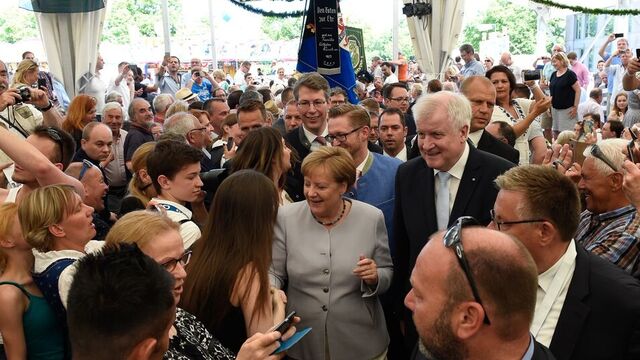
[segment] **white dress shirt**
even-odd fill
[[[469,145],[465,141],[465,147],[463,152],[461,156],[451,169],[450,168],[447,172],[451,175],[449,179],[449,212],[451,213],[454,204],[461,179],[463,175],[465,166],[468,159],[469,151]],[[433,168],[435,180],[435,189],[438,189],[439,183],[439,178],[437,175],[440,171]],[[435,195],[437,198],[437,190]],[[437,200],[433,203],[436,203],[438,199],[434,199]]]
[[[546,346],[549,347],[561,312],[565,301],[568,289],[572,279],[575,268],[576,252],[575,241],[571,240],[565,254],[550,268],[538,276],[538,284],[536,304],[533,322],[530,329],[537,341]]]
[[[322,146],[325,146],[316,141],[317,135],[314,134],[307,130],[304,126],[305,125],[301,125],[305,136],[311,145],[310,150],[310,151],[314,151],[318,149]],[[325,124],[325,127],[323,131],[320,136],[324,137],[329,134],[328,133],[328,128]],[[327,146],[331,146],[331,145],[328,141],[326,145]]]
[[[385,151],[383,149],[383,154],[390,157],[393,157],[402,161],[405,162],[407,161],[407,149],[406,145],[403,144],[403,148],[397,155],[393,156],[389,154]]]

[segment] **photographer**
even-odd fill
[[[20,84],[15,88],[9,88],[8,75],[8,70],[6,64],[0,60],[0,125],[6,128],[24,138],[28,137],[36,126],[40,125],[53,126],[59,127],[62,123],[62,118],[60,114],[53,106],[45,91]],[[0,163],[4,163],[11,160],[2,152],[0,152]]]

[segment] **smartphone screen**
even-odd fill
[[[39,78],[37,82],[37,87],[40,89],[44,87],[45,88],[47,87],[46,82],[46,80],[41,78]]]
[[[640,59],[640,48],[637,48],[636,51],[636,59]]]
[[[583,132],[585,135],[593,132],[593,126],[594,124],[592,120],[584,120],[583,125]]]

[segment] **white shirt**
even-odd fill
[[[481,129],[474,132],[470,133],[469,133],[468,137],[473,143],[474,147],[476,147],[477,149],[479,141],[484,131],[484,129]]]
[[[302,127],[304,134],[306,138],[310,143],[311,144],[310,149],[310,151],[314,151],[318,149],[322,146],[316,139],[318,136],[314,134],[309,131],[302,124]],[[320,136],[324,137],[329,134],[328,133],[328,128],[325,124],[325,127],[323,131]],[[331,146],[331,145],[328,141],[326,146]]]
[[[234,78],[233,79],[235,85],[247,85],[245,81],[245,77],[246,73],[241,70],[238,70],[235,74]]]
[[[112,151],[114,155],[114,159],[104,168],[104,171],[110,186],[126,186],[127,184],[124,156],[124,142],[128,132],[122,129],[121,128],[119,138],[114,137],[112,145]]]
[[[536,340],[547,347],[550,345],[567,293],[575,269],[576,249],[575,241],[571,240],[565,254],[550,268],[538,276],[538,284],[536,304],[533,322],[530,329]]]
[[[597,103],[594,99],[588,98],[584,103],[579,104],[577,112],[578,118],[579,120],[583,120],[583,115],[591,113],[595,113],[600,115],[600,122],[604,124],[604,113],[601,105]]]
[[[383,85],[384,83],[384,85],[393,83],[397,83],[399,81],[397,76],[396,75],[392,73],[392,74],[385,78]]]
[[[131,102],[131,95],[130,88],[128,87],[126,79],[123,78],[118,86],[115,83],[115,79],[110,83],[107,92],[108,93],[112,91],[116,91],[122,96],[124,113],[127,113],[129,106]]]
[[[401,151],[395,156],[393,156],[389,154],[385,151],[383,149],[383,154],[390,157],[393,157],[402,161],[405,162],[407,161],[407,150],[406,145],[403,144],[403,147]]]
[[[452,168],[446,171],[451,175],[449,179],[449,213],[452,210],[460,183],[462,177],[464,172],[470,149],[468,143],[465,142],[465,147],[463,152],[461,156],[458,161],[454,164]],[[441,171],[433,168],[435,180],[435,189],[437,189],[439,185],[439,177],[436,175]],[[434,204],[437,202],[437,190],[435,196],[436,198]]]

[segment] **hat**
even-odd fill
[[[197,98],[198,97],[196,94],[192,93],[190,89],[186,88],[181,88],[176,92],[175,97],[178,100],[189,101]]]

